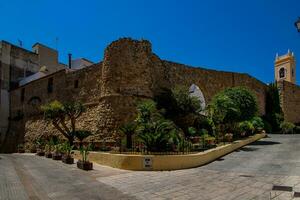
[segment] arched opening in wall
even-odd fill
[[[205,115],[203,114],[205,114],[204,110],[206,107],[206,103],[205,98],[202,91],[201,90],[196,84],[192,84],[189,89],[190,96],[196,97],[199,101],[201,106],[201,111],[202,109],[201,114]]]
[[[285,68],[280,68],[279,73],[279,78],[285,78],[286,74],[286,72]]]

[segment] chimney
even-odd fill
[[[70,70],[72,66],[72,55],[70,52],[68,55],[68,66]]]

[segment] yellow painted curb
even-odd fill
[[[96,163],[122,169],[131,170],[135,170],[139,171],[148,170],[158,171],[163,170],[174,170],[190,168],[201,166],[213,161],[244,146],[256,141],[266,136],[266,134],[256,134],[245,139],[233,142],[233,143],[225,145],[212,149],[206,151],[193,154],[177,155],[136,155],[120,154],[116,154],[100,152],[90,152],[89,156],[89,160]],[[78,151],[75,151],[75,158],[79,158],[81,157]]]

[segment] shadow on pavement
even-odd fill
[[[251,146],[254,145],[271,145],[282,144],[280,142],[266,141],[257,141],[253,143],[252,142]]]
[[[250,152],[258,150],[258,148],[250,147],[244,147],[240,149],[237,151],[241,151]]]

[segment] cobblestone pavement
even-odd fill
[[[157,199],[173,199],[228,200],[232,199],[241,200],[260,199],[264,200],[270,199],[270,195],[276,199],[292,199],[293,193],[289,192],[272,191],[273,185],[290,186],[295,191],[300,191],[300,135],[272,135],[269,137],[247,146],[239,150],[205,166],[191,169],[173,171],[155,172],[138,172],[115,169],[98,165],[95,165],[95,170],[88,172],[77,169],[75,165],[70,166],[57,161],[31,155],[21,154],[0,155],[0,191],[0,200],[5,199],[87,199]]]

